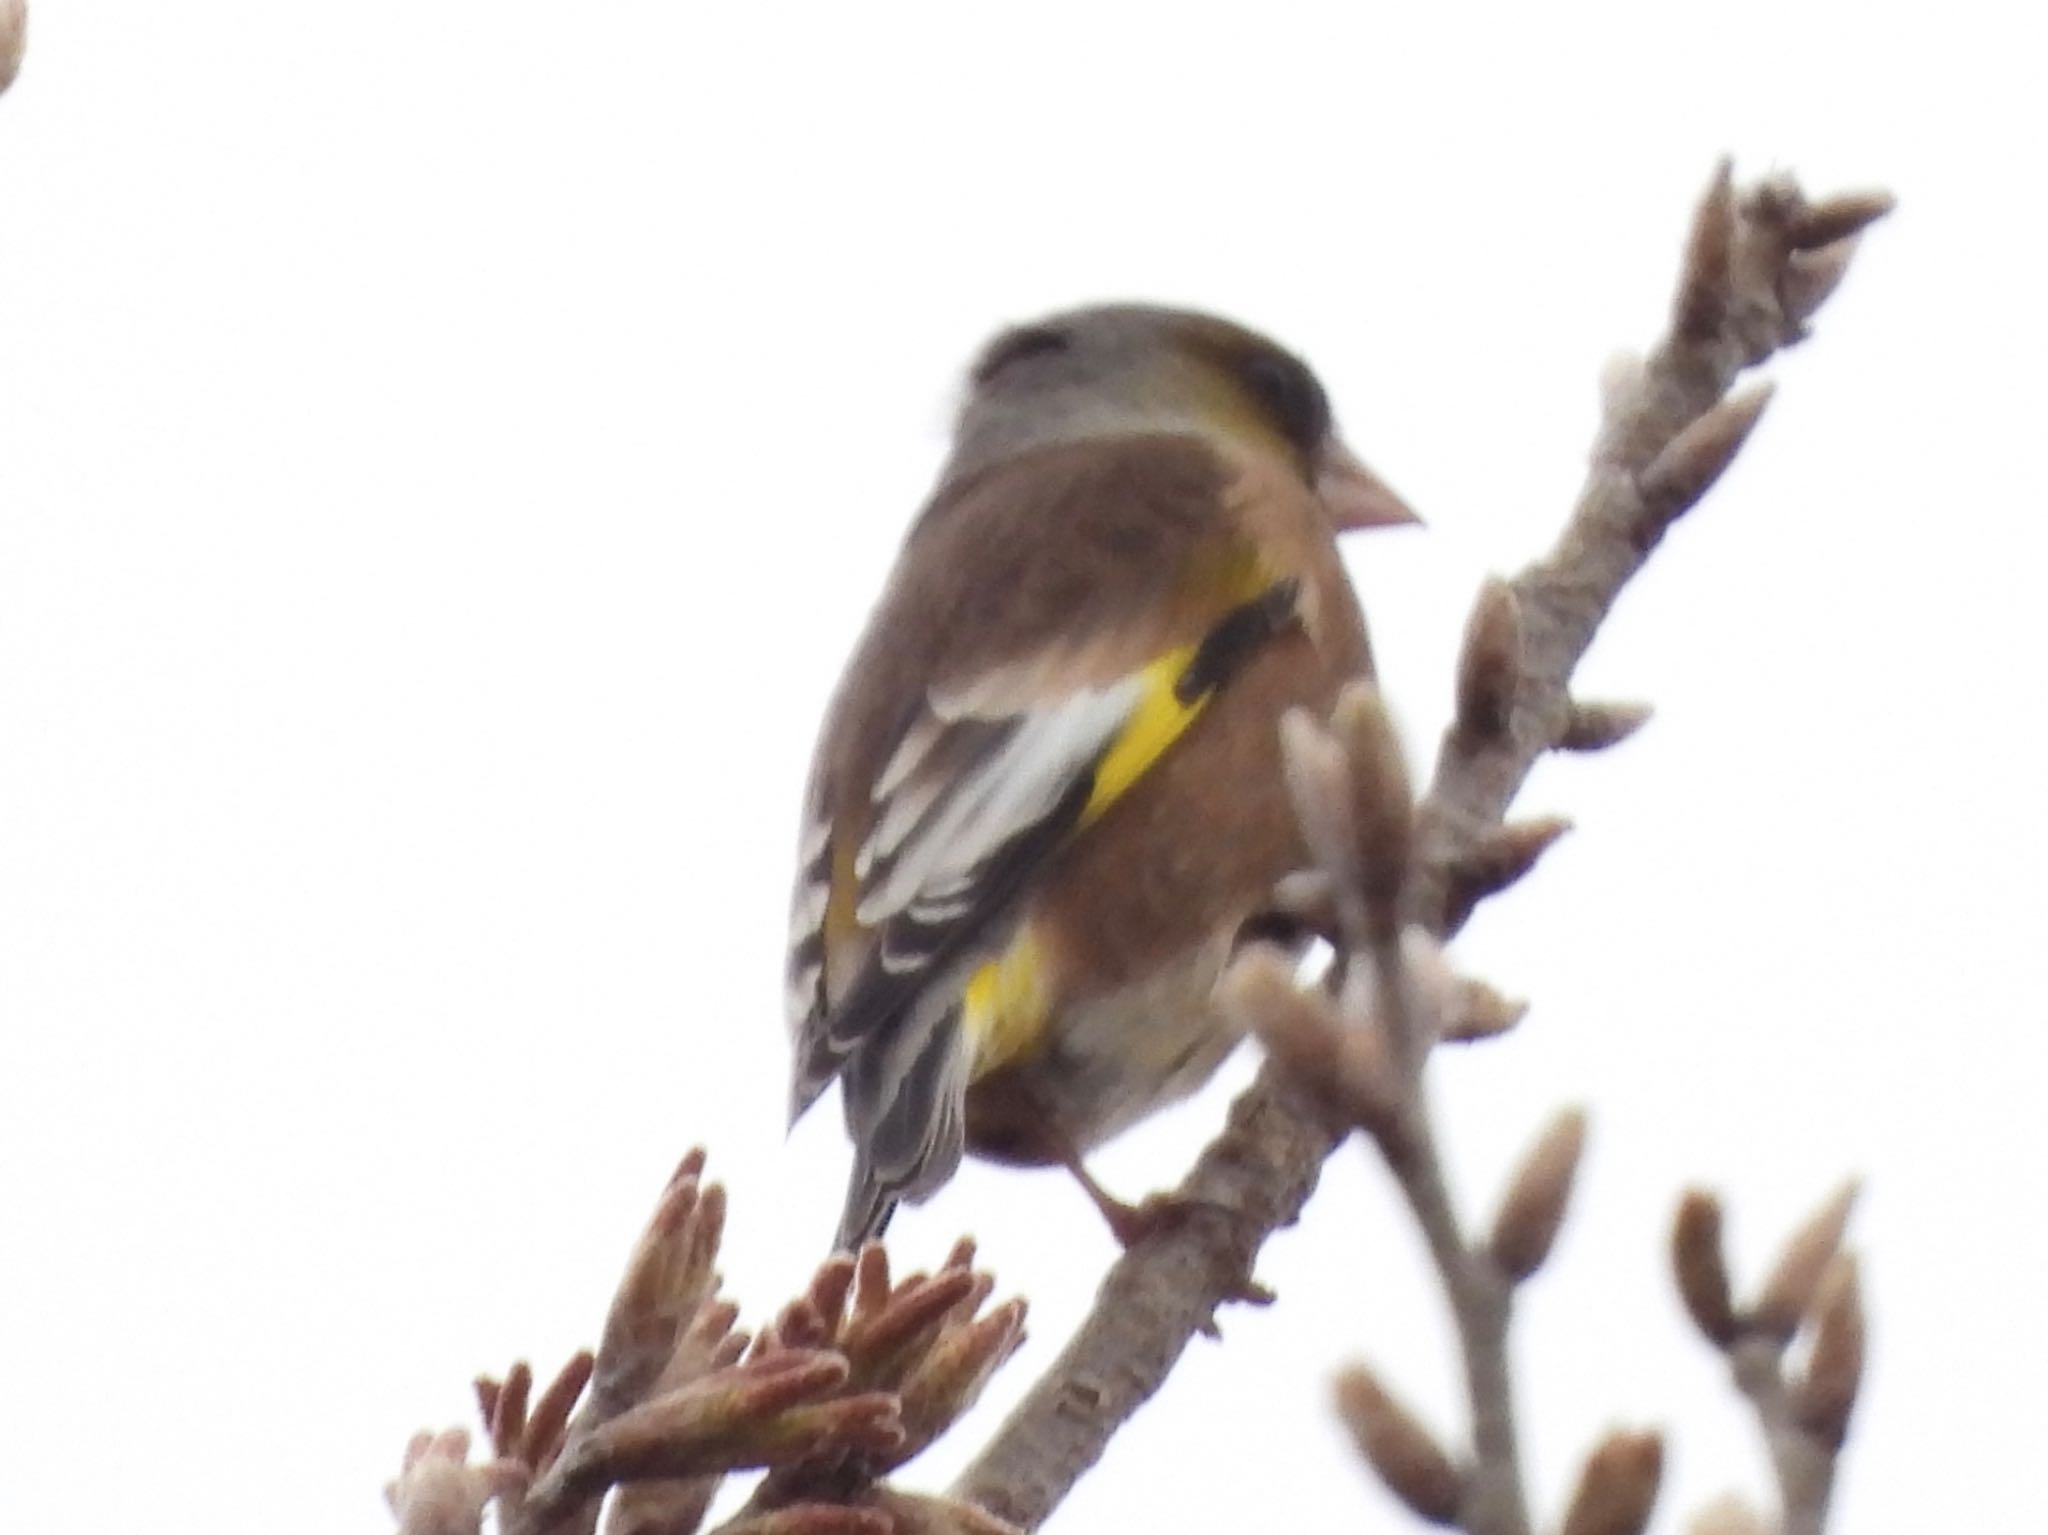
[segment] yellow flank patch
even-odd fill
[[[962,1021],[970,1051],[969,1079],[978,1079],[1029,1050],[1043,1028],[1047,1016],[1046,977],[1039,942],[1026,925],[999,957],[981,966],[968,981],[963,996]]]

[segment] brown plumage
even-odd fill
[[[1336,530],[1412,519],[1336,440],[1320,385],[1297,359],[1254,333],[1202,315],[1127,307],[1082,311],[1005,333],[976,365],[947,472],[912,530],[829,711],[814,765],[791,935],[790,1000],[798,1113],[838,1076],[857,1156],[839,1241],[848,1246],[880,1230],[899,1198],[922,1199],[950,1176],[963,1149],[1014,1162],[1065,1162],[1206,1079],[1235,1041],[1207,995],[1239,929],[1302,856],[1279,779],[1277,720],[1291,705],[1326,710],[1342,682],[1370,670],[1363,622],[1335,547]]]

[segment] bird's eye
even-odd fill
[[[1053,327],[1038,325],[1026,325],[1006,331],[989,344],[972,370],[972,383],[983,387],[1004,370],[1028,358],[1066,350],[1070,343],[1067,333]]]
[[[1321,385],[1303,362],[1279,351],[1260,351],[1245,360],[1240,371],[1247,387],[1290,443],[1305,455],[1313,453],[1328,433],[1331,422],[1330,406]]]

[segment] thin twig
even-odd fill
[[[1474,1535],[1529,1535],[1529,1515],[1521,1481],[1507,1344],[1513,1284],[1489,1253],[1470,1245],[1450,1191],[1425,1082],[1426,1063],[1439,1033],[1427,1004],[1415,996],[1403,948],[1399,941],[1382,937],[1373,943],[1370,957],[1375,1005],[1370,1011],[1354,1006],[1346,1025],[1353,1030],[1381,1029],[1393,1045],[1390,1103],[1368,1128],[1423,1236],[1447,1298],[1460,1351],[1471,1418],[1473,1459],[1464,1476],[1458,1523]],[[1353,1000],[1366,996],[1363,986],[1353,989]]]
[[[1834,1451],[1798,1423],[1784,1371],[1784,1344],[1751,1330],[1727,1352],[1735,1382],[1755,1412],[1778,1488],[1782,1512],[1781,1535],[1821,1535],[1831,1497],[1836,1459]]]
[[[1673,1227],[1671,1253],[1678,1288],[1701,1335],[1727,1359],[1732,1379],[1754,1413],[1779,1492],[1781,1535],[1820,1535],[1825,1526],[1840,1449],[1859,1393],[1863,1361],[1865,1321],[1854,1261],[1841,1247],[1858,1189],[1853,1179],[1820,1204],[1789,1238],[1750,1305],[1734,1306],[1723,1245],[1721,1204],[1713,1194],[1696,1190],[1684,1195]],[[1803,1328],[1812,1336],[1802,1371],[1787,1372],[1788,1349]]]
[[[1512,1283],[1488,1254],[1467,1244],[1448,1187],[1429,1110],[1419,1088],[1396,1112],[1393,1131],[1379,1142],[1426,1243],[1448,1298],[1463,1365],[1472,1432],[1472,1460],[1459,1522],[1474,1535],[1526,1535],[1531,1525],[1522,1484],[1507,1344],[1511,1307]]]

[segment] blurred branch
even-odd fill
[[[1891,208],[1881,193],[1809,201],[1783,176],[1737,191],[1724,163],[1701,200],[1687,245],[1668,335],[1645,358],[1618,358],[1603,378],[1603,415],[1587,480],[1557,545],[1512,581],[1487,584],[1468,628],[1453,721],[1401,849],[1400,904],[1390,921],[1342,910],[1352,952],[1375,954],[1382,998],[1399,1002],[1397,932],[1413,927],[1439,942],[1459,929],[1479,901],[1518,880],[1562,829],[1557,823],[1505,824],[1506,807],[1545,750],[1595,750],[1625,737],[1644,717],[1637,707],[1575,702],[1569,678],[1620,591],[1676,520],[1702,498],[1736,455],[1770,400],[1767,388],[1730,394],[1742,372],[1804,337],[1808,321],[1845,273],[1861,230]],[[1100,1455],[1119,1426],[1160,1387],[1194,1334],[1211,1328],[1217,1308],[1243,1289],[1265,1237],[1298,1217],[1327,1158],[1368,1104],[1337,1105],[1271,1059],[1176,1193],[1188,1217],[1127,1252],[1106,1276],[1094,1307],[1073,1338],[954,1487],[954,1495],[1028,1529],[1038,1526]],[[1505,1382],[1488,1380],[1493,1343],[1480,1335],[1465,1339],[1475,1411],[1505,1404]],[[1648,1464],[1643,1445],[1629,1442],[1596,1450],[1601,1497]],[[1478,1422],[1478,1465],[1513,1461],[1512,1422]],[[1393,1144],[1417,1162],[1410,1175],[1428,1205],[1429,1151],[1410,1126]],[[1456,1223],[1435,1208],[1417,1210],[1435,1246]],[[1524,1528],[1528,1515],[1510,1505],[1496,1529]],[[1412,1029],[1387,1030],[1397,1048],[1414,1050]],[[1496,997],[1478,1012],[1493,1018],[1512,1011]],[[1475,1325],[1487,1297],[1469,1294]]]
[[[1366,1365],[1353,1365],[1338,1378],[1338,1407],[1363,1456],[1388,1489],[1420,1518],[1480,1535],[1528,1535],[1532,1527],[1519,1453],[1508,1341],[1514,1291],[1544,1264],[1564,1220],[1584,1143],[1585,1115],[1574,1109],[1559,1114],[1526,1153],[1483,1241],[1469,1237],[1449,1187],[1424,1075],[1431,1051],[1469,1011],[1473,984],[1457,976],[1437,940],[1419,927],[1402,928],[1416,811],[1403,774],[1388,770],[1401,759],[1390,720],[1371,683],[1347,687],[1326,729],[1298,713],[1283,728],[1287,781],[1308,848],[1334,898],[1342,981],[1337,988],[1296,986],[1284,959],[1250,950],[1237,959],[1220,988],[1220,1001],[1261,1039],[1273,1064],[1371,1139],[1397,1184],[1424,1239],[1448,1302],[1464,1369],[1470,1452],[1454,1457]],[[1662,1445],[1656,1435],[1617,1433],[1593,1451],[1564,1524],[1569,1535],[1640,1535],[1661,1477]],[[1510,591],[1490,584],[1469,633],[1460,667],[1458,732],[1475,742],[1506,730],[1508,685],[1519,671],[1519,626]]]
[[[25,49],[27,21],[26,0],[0,0],[0,93],[4,93],[17,77]]]
[[[1296,985],[1284,961],[1247,954],[1234,965],[1221,996],[1258,1033],[1273,1063],[1368,1135],[1398,1183],[1437,1267],[1463,1359],[1471,1450],[1461,1458],[1445,1448],[1367,1365],[1353,1364],[1337,1378],[1338,1408],[1363,1457],[1389,1491],[1421,1519],[1477,1535],[1530,1535],[1533,1524],[1519,1451],[1508,1335],[1516,1292],[1548,1258],[1566,1215],[1584,1143],[1585,1115],[1574,1108],[1558,1114],[1521,1159],[1483,1241],[1469,1237],[1446,1184],[1423,1069],[1429,1052],[1444,1036],[1462,986],[1436,942],[1418,930],[1392,933],[1399,879],[1373,867],[1379,851],[1358,833],[1372,819],[1391,825],[1408,811],[1408,801],[1373,767],[1393,738],[1368,684],[1357,684],[1340,702],[1328,733],[1303,718],[1288,721],[1289,782],[1311,847],[1334,889],[1350,880],[1343,987],[1336,993]],[[1867,1333],[1856,1268],[1841,1246],[1857,1191],[1852,1181],[1819,1206],[1793,1234],[1748,1306],[1737,1308],[1722,1246],[1721,1206],[1710,1194],[1691,1192],[1681,1202],[1670,1245],[1679,1294],[1700,1332],[1728,1359],[1736,1384],[1755,1411],[1780,1490],[1780,1535],[1822,1535],[1839,1455],[1861,1383]],[[1663,1479],[1664,1443],[1656,1432],[1617,1430],[1593,1447],[1563,1516],[1561,1535],[1643,1535]],[[1702,1521],[1707,1531],[1763,1535],[1763,1526],[1738,1504],[1723,1503]],[[1804,1333],[1803,1365],[1788,1369],[1787,1358]],[[1369,817],[1350,813],[1376,796],[1385,799]]]

